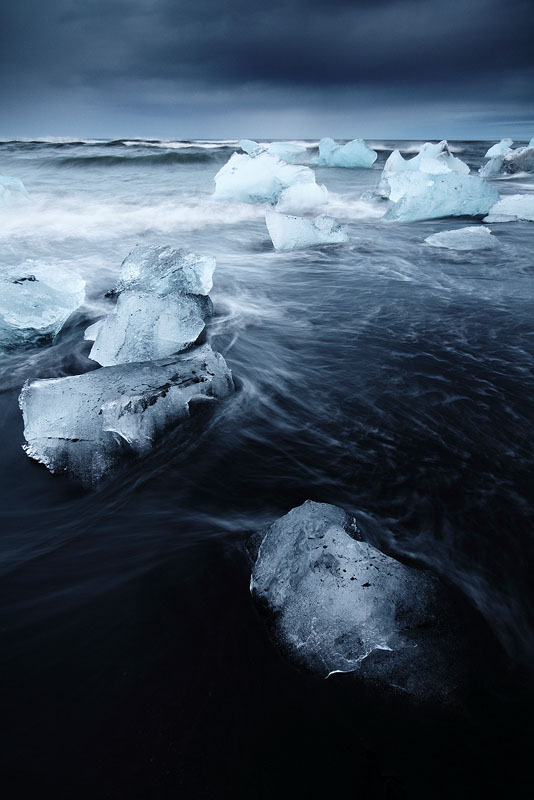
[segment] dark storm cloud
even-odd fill
[[[15,98],[18,104],[46,97],[53,99],[80,91],[86,102],[146,106],[175,97],[194,102],[199,93],[211,92],[215,103],[217,93],[235,91],[250,99],[251,86],[269,96],[268,103],[278,94],[280,104],[291,105],[296,92],[315,94],[313,102],[329,102],[332,92],[343,87],[388,94],[391,103],[401,97],[409,102],[425,97],[454,94],[460,104],[481,92],[491,93],[497,103],[512,98],[527,111],[532,99],[534,4],[529,0],[375,0],[276,0],[260,3],[253,0],[66,0],[13,0],[3,9],[0,30],[0,84],[4,98]]]

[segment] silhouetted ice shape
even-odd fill
[[[513,140],[509,138],[506,138],[490,147],[486,153],[485,152],[484,158],[491,158],[495,156],[502,155],[511,152],[511,145],[513,144]]]
[[[454,230],[438,232],[425,238],[426,243],[435,247],[459,250],[479,250],[490,249],[499,246],[499,242],[497,238],[491,234],[490,229],[482,226],[470,226]]]
[[[264,532],[252,573],[250,587],[255,598],[269,613],[276,638],[288,655],[301,664],[325,676],[335,672],[357,671],[365,659],[376,651],[392,651],[408,647],[415,653],[417,648],[411,635],[420,627],[432,621],[438,581],[427,572],[404,565],[363,541],[355,520],[340,508],[331,505],[307,501],[278,520]]]
[[[124,292],[119,295],[115,308],[108,316],[89,327],[85,333],[85,339],[94,341],[89,357],[104,366],[159,359],[185,349],[196,341],[205,326],[204,320],[211,312],[211,301],[206,296],[172,293],[162,296],[149,292]]]
[[[328,192],[325,186],[314,183],[298,183],[289,187],[282,192],[276,205],[276,209],[281,212],[296,213],[304,213],[314,210],[328,202]]]
[[[320,216],[313,220],[301,217],[282,214],[275,212],[267,212],[265,219],[267,227],[275,249],[281,251],[287,251],[322,245],[347,243],[348,239],[347,234],[335,220],[324,215]]]
[[[194,294],[207,295],[213,286],[213,274],[216,264],[214,257],[197,255],[184,249],[176,249],[169,246],[137,245],[122,263],[119,280],[115,292],[121,292],[127,290],[148,291],[163,295],[173,292],[181,292]]]
[[[57,265],[40,263],[29,260],[18,267],[8,269],[0,274],[0,349],[9,349],[13,347],[38,343],[40,340],[52,338],[59,332],[71,314],[85,301],[85,282],[79,275]]]
[[[99,480],[126,452],[142,454],[148,451],[157,437],[165,430],[189,416],[191,403],[196,401],[222,399],[234,390],[231,374],[223,357],[206,345],[177,356],[156,361],[101,368],[79,376],[34,381],[24,386],[19,399],[24,421],[25,450],[30,457],[45,465],[53,473],[68,472],[86,484]]]
[[[322,139],[319,144],[319,164],[332,167],[359,168],[370,168],[377,159],[377,153],[369,147],[363,139],[355,139],[343,145],[339,145],[332,139],[327,137]]]
[[[21,180],[17,178],[0,174],[0,204],[15,201],[15,202],[28,199],[28,194]]]
[[[312,170],[307,167],[288,164],[268,152],[263,152],[254,156],[234,153],[229,160],[219,171],[214,178],[216,186],[214,197],[221,199],[230,199],[245,202],[274,202],[278,200],[284,189],[295,184],[315,184],[315,176]]]
[[[409,222],[451,216],[472,216],[485,215],[499,199],[497,191],[479,176],[463,175],[456,172],[450,172],[442,174],[428,174],[416,171],[385,172],[382,179],[388,183],[388,197],[394,203],[383,219]]]
[[[484,217],[484,222],[507,222],[521,220],[530,221],[534,221],[534,194],[516,194],[503,197],[490,209],[488,216]]]

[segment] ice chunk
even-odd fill
[[[128,290],[148,291],[163,295],[173,292],[183,292],[193,294],[207,295],[213,286],[213,274],[216,264],[214,257],[202,256],[180,249],[175,249],[169,246],[137,245],[122,263],[119,280],[116,289],[116,293]]]
[[[445,248],[459,250],[481,250],[494,248],[499,245],[498,239],[492,235],[489,229],[482,226],[472,226],[454,230],[444,231],[433,234],[429,236],[424,240],[427,244],[440,248]]]
[[[239,141],[239,145],[242,150],[249,155],[253,157],[265,151],[265,147],[252,140],[244,139]]]
[[[282,192],[275,208],[280,212],[299,213],[305,213],[314,210],[328,202],[328,193],[326,186],[313,183],[298,183],[289,187]]]
[[[528,146],[513,150],[502,155],[497,155],[491,158],[486,165],[480,168],[479,173],[483,178],[494,177],[499,175],[514,174],[520,172],[534,172],[534,146]]]
[[[498,155],[503,155],[507,153],[511,152],[511,145],[513,144],[513,140],[509,138],[506,138],[490,147],[486,153],[485,152],[484,158],[491,158]]]
[[[495,222],[505,222],[521,220],[534,221],[534,194],[516,194],[503,197],[491,208],[488,215],[484,218],[484,222],[492,223]]]
[[[211,302],[208,297],[173,293],[161,296],[146,292],[124,292],[119,295],[115,309],[105,318],[86,330],[85,338],[94,341],[89,357],[104,366],[159,359],[185,349],[196,341],[205,326],[204,319],[211,310]]]
[[[85,281],[77,274],[57,265],[39,263],[29,259],[18,267],[9,269],[0,274],[0,350],[6,350],[17,346],[35,344],[42,340],[53,338],[61,329],[71,314],[85,301]]]
[[[287,163],[293,163],[301,159],[307,155],[307,151],[306,147],[289,142],[274,142],[268,145],[269,152]]]
[[[454,172],[433,175],[412,171],[384,173],[384,179],[388,186],[388,195],[393,205],[385,215],[385,219],[404,221],[413,221],[451,216],[474,216],[486,214],[499,198],[497,191],[479,176],[464,175]]]
[[[24,421],[25,450],[30,457],[45,465],[52,473],[69,472],[84,483],[89,484],[99,479],[126,453],[142,454],[150,449],[155,439],[166,429],[189,416],[190,404],[198,400],[224,398],[234,390],[232,376],[223,357],[207,345],[171,358],[148,362],[101,368],[83,375],[35,381],[24,386],[19,399]]]
[[[324,215],[318,217],[314,220],[272,212],[267,212],[265,219],[267,227],[275,249],[281,251],[288,251],[321,245],[347,243],[348,239],[347,234],[335,220]]]
[[[251,577],[251,590],[256,600],[269,611],[277,640],[295,660],[325,676],[334,672],[357,671],[366,657],[378,650],[394,651],[409,646],[416,656],[412,634],[432,619],[438,583],[429,573],[402,564],[363,541],[357,523],[345,511],[332,505],[307,501],[278,520],[264,532]]]
[[[270,153],[265,152],[252,157],[248,155],[234,153],[226,164],[219,171],[214,178],[216,186],[214,196],[220,199],[231,199],[246,202],[276,202],[286,188],[295,184],[315,184],[315,176],[312,170],[306,166],[289,165]]]
[[[17,178],[0,174],[0,204],[13,201],[17,201],[28,198],[28,194],[21,180]]]
[[[529,148],[534,147],[534,136],[529,142],[527,146]]]
[[[373,150],[361,139],[355,139],[343,145],[339,145],[332,139],[327,137],[320,140],[319,147],[319,164],[332,167],[359,168],[370,168],[377,159],[377,153]]]
[[[427,142],[421,148],[418,154],[410,159],[404,159],[399,150],[394,150],[387,159],[384,166],[384,175],[388,172],[397,172],[409,170],[433,174],[456,172],[460,174],[469,174],[470,167],[450,152],[447,141],[444,140],[436,144]]]

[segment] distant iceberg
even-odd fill
[[[434,247],[458,250],[479,250],[490,249],[500,245],[497,238],[491,234],[490,229],[482,226],[471,226],[454,230],[438,232],[425,238],[424,242]]]
[[[513,140],[509,138],[506,138],[495,144],[488,149],[484,156],[485,159],[491,158],[495,156],[502,155],[511,152],[511,145],[513,144]]]
[[[370,168],[377,159],[377,153],[368,146],[363,139],[355,139],[343,145],[338,145],[332,138],[322,138],[319,144],[319,164],[331,167],[358,168]]]
[[[221,199],[230,199],[245,202],[277,202],[284,190],[295,184],[315,184],[315,175],[309,167],[288,164],[269,152],[262,152],[254,156],[243,154],[234,153],[226,164],[219,170],[214,179],[216,186],[214,197]]]
[[[387,159],[384,166],[384,175],[388,172],[398,172],[408,170],[417,171],[430,174],[437,174],[453,172],[467,175],[470,171],[469,166],[451,153],[447,141],[444,140],[436,144],[427,142],[421,148],[418,154],[410,159],[405,159],[398,150],[394,150]]]
[[[488,215],[484,218],[484,222],[490,223],[499,222],[506,222],[522,220],[529,221],[534,221],[534,194],[516,194],[503,197],[494,205],[491,208]]]
[[[53,338],[61,329],[72,313],[85,302],[85,282],[79,275],[56,264],[45,264],[29,260],[18,267],[8,269],[0,274],[0,350],[7,350],[15,347],[36,344],[44,340]]]
[[[346,233],[336,221],[324,215],[320,216],[314,220],[272,212],[267,212],[265,219],[268,230],[275,249],[281,251],[288,251],[316,246],[332,244],[340,244],[348,242],[348,237]]]
[[[386,214],[384,219],[408,222],[450,216],[474,216],[485,215],[499,199],[497,191],[480,177],[450,172],[443,174],[427,174],[422,172],[405,171],[384,173],[383,181],[387,183],[387,195],[393,204]]]
[[[189,416],[191,404],[200,401],[221,399],[229,395],[234,389],[231,373],[221,355],[205,345],[169,359],[101,368],[79,376],[40,380],[24,384],[19,400],[24,420],[25,450],[30,457],[45,465],[52,473],[69,472],[88,486],[105,475],[125,453],[143,454],[150,449],[154,441],[164,430]]]

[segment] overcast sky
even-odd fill
[[[263,0],[3,0],[0,13],[0,137],[68,136],[182,138],[314,138],[319,136],[382,138],[528,138],[534,136],[534,0]]]

